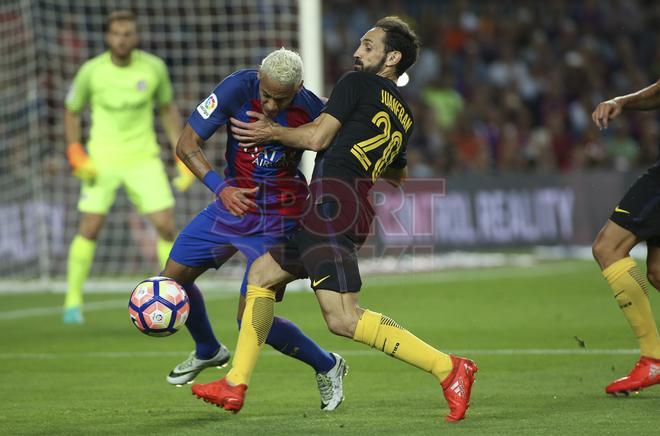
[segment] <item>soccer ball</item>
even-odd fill
[[[175,281],[167,277],[156,276],[147,279],[139,283],[132,292],[129,301],[128,307],[131,320],[138,330],[147,335],[157,337],[168,336],[175,333],[179,328],[185,324],[189,314],[189,299],[183,288]]]

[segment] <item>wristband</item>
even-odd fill
[[[211,190],[214,194],[218,194],[224,184],[224,180],[213,170],[209,170],[204,176],[203,181],[204,185]]]

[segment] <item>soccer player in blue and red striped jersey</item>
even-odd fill
[[[264,144],[248,149],[241,147],[229,129],[226,150],[226,166],[224,178],[214,171],[201,150],[202,144],[232,117],[248,122],[247,110],[258,112],[283,125],[295,127],[309,122],[319,116],[324,101],[302,86],[302,61],[297,53],[282,48],[268,55],[258,70],[240,70],[224,79],[190,116],[177,145],[177,155],[200,180],[217,196],[216,200],[203,210],[185,227],[176,240],[163,274],[184,285],[190,299],[190,314],[186,325],[196,343],[196,348],[186,360],[175,367],[166,379],[172,384],[190,383],[202,369],[212,366],[223,366],[229,359],[229,352],[215,337],[207,315],[201,291],[194,283],[197,277],[211,267],[218,268],[240,250],[247,258],[247,271],[252,262],[275,244],[284,242],[296,227],[305,208],[308,194],[307,184],[298,167],[302,153],[276,142]],[[341,356],[324,350],[290,321],[277,317],[270,332],[264,332],[262,339],[279,351],[303,361],[316,370],[322,410],[334,410],[343,400],[342,380],[347,368]],[[240,327],[245,301],[247,273],[242,284],[237,319]]]

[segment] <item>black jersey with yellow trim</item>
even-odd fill
[[[345,74],[336,85],[323,111],[337,119],[341,123],[341,127],[328,148],[317,156],[314,178],[328,180],[340,180],[349,184],[355,188],[360,199],[364,202],[373,184],[386,168],[404,168],[406,164],[406,146],[413,130],[414,120],[410,109],[393,81],[375,74],[355,71]],[[341,200],[348,200],[339,196]]]

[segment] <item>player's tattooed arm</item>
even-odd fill
[[[291,148],[316,151],[321,151],[327,148],[341,126],[340,122],[331,115],[323,113],[313,121],[295,128],[281,126],[259,113],[248,111],[247,115],[257,120],[252,123],[246,123],[231,117],[232,133],[240,142],[242,146],[247,147],[273,141],[279,142]]]
[[[176,155],[190,170],[199,180],[203,180],[207,172],[211,170],[211,166],[205,156],[201,148],[204,143],[204,141],[192,128],[189,124],[186,124],[176,146]]]

